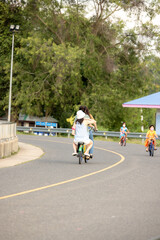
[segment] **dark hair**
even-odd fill
[[[77,118],[76,123],[78,122],[79,124],[83,124],[82,123],[84,120],[84,118],[80,119],[78,119]]]
[[[81,106],[80,105],[79,110],[81,110],[92,119],[93,118],[89,111],[89,109],[85,106]]]
[[[85,105],[84,108],[84,113],[90,116],[89,110]]]
[[[125,124],[126,124],[124,121],[122,125]]]
[[[149,128],[149,129],[153,126],[155,129],[154,125],[150,125]]]
[[[79,108],[79,110],[83,110],[81,111],[85,112],[85,106],[82,106],[82,104]]]

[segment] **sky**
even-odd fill
[[[123,20],[125,24],[124,29],[124,33],[126,30],[126,32],[130,29],[132,29],[136,27],[138,27],[138,23],[136,18],[136,14],[133,12],[132,14],[130,13],[125,12],[123,9],[119,9],[121,10],[117,11],[110,16],[110,20],[117,23],[118,19]],[[89,1],[90,3],[87,7],[87,11],[88,11],[87,17],[90,17],[95,14],[94,7],[93,3],[92,5],[91,2],[93,1]],[[140,14],[140,21],[144,23],[144,24],[151,20],[147,16],[147,14],[143,11],[141,11]],[[149,47],[149,52],[153,51],[152,52],[152,53],[160,57],[159,53],[158,53],[154,50],[155,48],[155,41],[153,40],[149,40],[151,47]],[[158,25],[158,29],[160,29],[160,15],[158,15],[152,20],[152,24],[154,25]],[[141,40],[144,44],[146,42],[147,44],[148,39],[141,36]],[[141,23],[139,23],[140,25],[141,27]]]
[[[117,11],[113,14],[111,15],[110,20],[111,18],[113,22],[116,21],[117,18],[122,19],[124,22],[125,20],[126,29],[131,29],[135,27],[137,23],[136,18],[134,13],[127,16],[127,13],[122,9],[118,11]],[[93,6],[92,1],[88,1],[89,3],[87,7],[87,17],[90,17],[95,13],[94,8],[94,4]],[[145,12],[141,12],[140,17],[140,21],[141,19],[143,23],[144,23],[148,21],[149,21],[149,17],[147,17]],[[160,15],[157,15],[153,20],[153,24],[158,25],[160,26]]]
[[[110,16],[110,20],[117,23],[118,19],[123,20],[125,24],[124,29],[124,33],[126,30],[126,33],[129,29],[133,29],[134,27],[138,27],[138,23],[136,19],[136,14],[133,12],[132,14],[130,13],[125,12],[122,8],[121,10],[117,11],[113,14]],[[95,15],[95,11],[94,7],[93,0],[89,0],[85,2],[87,2],[86,12],[86,17],[90,18],[91,16]],[[140,14],[140,18],[141,22],[145,23],[150,20],[149,19],[144,11],[141,11]],[[158,29],[160,29],[160,15],[157,15],[152,21],[153,25],[158,25]],[[152,40],[151,42],[149,39],[151,46],[149,49],[149,51],[152,51],[152,53],[158,55],[160,58],[160,55],[154,50],[155,46],[155,42]],[[145,42],[144,43],[148,41],[147,38],[141,37],[141,41]],[[146,1],[149,5],[149,1],[151,0],[146,0]],[[80,2],[82,0],[76,0]],[[58,0],[59,2],[62,0]]]

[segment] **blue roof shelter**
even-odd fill
[[[123,107],[128,107],[143,108],[153,108],[160,109],[160,92],[156,93],[140,98],[129,102],[127,102],[122,104]]]
[[[122,106],[125,107],[142,108],[153,108],[157,109],[156,118],[156,130],[158,135],[160,135],[160,92],[159,92],[152,94],[138,99],[123,103]]]

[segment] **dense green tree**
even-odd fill
[[[128,125],[131,130],[139,130],[141,123],[140,117],[141,113],[139,109],[122,109],[122,103],[148,94],[159,90],[159,58],[153,56],[153,52],[151,52],[151,45],[155,47],[155,51],[159,52],[159,30],[150,22],[154,17],[154,15],[158,13],[160,4],[159,0],[153,1],[149,4],[142,0],[137,1],[133,0],[128,1],[112,0],[92,0],[88,1],[70,0],[29,0],[18,5],[18,1],[0,1],[0,25],[1,23],[0,36],[1,43],[0,52],[0,71],[1,75],[0,82],[0,115],[4,114],[7,109],[8,103],[9,75],[10,71],[11,37],[9,33],[9,25],[12,23],[21,25],[21,29],[20,33],[16,34],[15,44],[13,86],[12,103],[12,113],[13,119],[17,120],[19,112],[41,116],[46,116],[51,115],[58,119],[61,126],[66,127],[67,125],[66,119],[76,112],[80,104],[84,104],[88,106],[98,123],[98,125],[110,130],[118,130],[122,121],[127,121]],[[125,28],[126,24],[122,19],[113,20],[111,17],[115,12],[121,10],[135,17],[137,25],[131,30]],[[143,123],[147,126],[149,119],[149,115],[154,116],[154,111],[144,110],[146,117]],[[144,24],[140,16],[143,11],[150,20]],[[93,14],[86,15],[91,6]]]
[[[0,116],[4,114],[6,107],[7,102],[3,100],[5,99],[6,94],[8,98],[9,84],[9,74],[10,68],[11,52],[12,36],[9,30],[12,23],[19,24],[19,20],[21,19],[22,15],[22,11],[20,7],[12,4],[7,3],[4,1],[0,1]],[[19,42],[17,38],[16,41],[16,46],[18,46]]]

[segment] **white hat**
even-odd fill
[[[77,119],[81,119],[84,118],[85,114],[82,110],[78,110],[80,111],[77,111]]]

